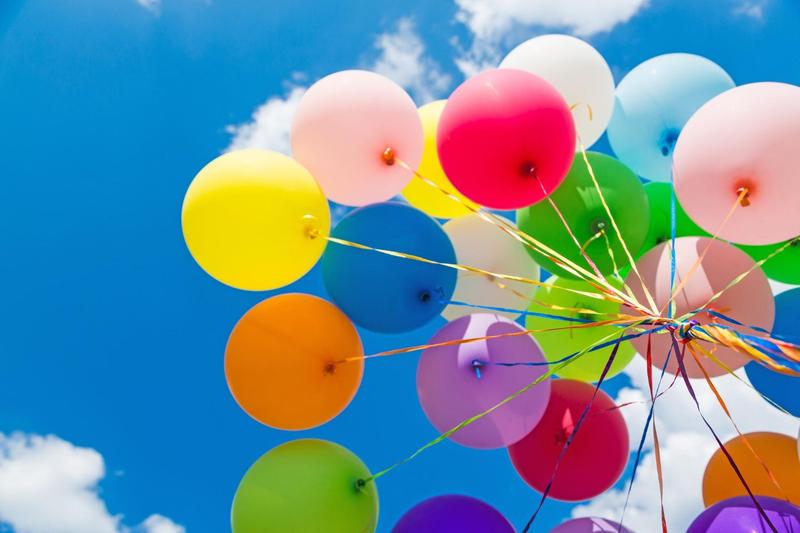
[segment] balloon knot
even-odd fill
[[[476,359],[472,361],[472,366],[478,379],[481,379],[481,369],[484,365],[485,364],[481,361]]]
[[[666,329],[676,334],[680,337],[682,341],[687,342],[692,340],[691,329],[700,324],[697,320],[691,319],[692,320],[681,322],[677,322],[666,326]]]
[[[331,375],[335,374],[336,370],[336,363],[332,361],[330,361],[325,364],[324,369],[324,374],[327,375]]]
[[[391,166],[395,164],[396,160],[396,154],[394,148],[388,147],[382,152],[382,160],[387,166]]]
[[[750,205],[750,192],[749,188],[745,186],[741,186],[736,191],[740,198],[740,204],[742,207],[746,207]]]
[[[532,178],[536,178],[536,169],[532,162],[526,160],[520,167],[519,171],[522,176],[528,178],[528,177]]]
[[[356,490],[359,491],[363,490],[366,485],[366,481],[360,478],[356,481],[355,486]]]

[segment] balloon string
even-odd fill
[[[525,246],[538,252],[580,279],[592,280],[594,285],[601,289],[601,292],[615,294],[622,301],[626,301],[626,296],[608,283],[602,276],[598,278],[549,247],[512,225],[480,208],[472,206],[426,177],[410,166],[401,159],[396,157],[392,160],[428,185],[434,188],[472,213],[477,215],[487,222],[497,227]],[[626,302],[633,307],[641,309],[641,305],[634,300]]]
[[[544,286],[556,288],[591,298],[602,300],[606,300],[609,298],[604,298],[603,294],[578,290],[570,288],[557,286],[540,281],[520,276],[498,273],[472,266],[436,261],[412,254],[378,248],[327,235],[323,237],[329,241],[334,243],[359,249],[376,252],[395,257],[412,260],[429,264],[450,268],[461,271],[470,272],[501,279],[520,282],[534,285],[540,287]]]
[[[719,391],[711,379],[708,373],[702,364],[693,346],[693,342],[687,342],[686,345],[691,355],[700,369],[709,387],[713,393],[723,411],[731,423],[739,437],[741,438],[747,448],[763,469],[769,478],[771,482],[777,489],[782,498],[788,502],[789,499],[771,470],[752,446],[748,439],[741,431],[733,418],[729,409],[723,399]]]
[[[454,427],[428,442],[404,459],[380,471],[365,478],[358,480],[357,487],[363,487],[367,482],[372,482],[398,467],[412,460],[431,447],[441,442],[455,433],[496,410],[549,378],[563,368],[571,364],[590,351],[599,349],[601,344],[607,341],[616,335],[616,331],[599,339],[578,352],[566,358],[556,366],[549,368],[541,375],[531,382],[491,407],[461,422]],[[641,324],[633,324],[637,326]]]
[[[595,387],[591,398],[572,429],[562,447],[554,465],[553,470],[541,496],[537,507],[523,528],[522,533],[528,533],[535,520],[548,497],[553,484],[556,478],[559,467],[570,446],[590,411],[602,384],[609,372],[622,341],[617,339],[603,370]]]
[[[635,261],[625,241],[605,198],[592,166],[589,161],[586,150],[579,136],[578,140],[583,160],[606,213],[620,243],[626,255],[630,265],[640,282],[644,293],[651,310],[650,313],[656,315],[660,314],[653,298],[636,265]]]
[[[653,364],[652,357],[652,335],[648,335],[647,340],[646,355],[646,359],[648,383],[651,401],[650,407],[638,446],[633,467],[631,478],[629,482],[625,500],[619,522],[619,526],[618,533],[621,533],[625,515],[640,462],[644,445],[651,421],[653,425],[654,443],[657,442],[657,436],[656,423],[654,415],[655,411],[655,402],[663,393],[658,392],[664,377],[672,352],[672,347],[668,350],[666,359],[662,367],[655,395],[653,390],[652,368]],[[667,533],[666,519],[663,502],[663,481],[659,475],[659,488],[661,511],[662,532]],[[673,386],[671,385],[667,390]]]
[[[670,306],[677,296],[687,284],[697,269],[701,266],[702,262],[714,241],[718,240],[719,236],[737,209],[742,203],[748,192],[748,188],[742,188],[737,197],[736,200],[726,215],[714,234],[706,245],[701,253],[691,266],[685,277],[682,278],[677,286],[672,292],[670,298],[665,306]],[[664,310],[663,308],[658,314],[662,314]],[[701,307],[706,307],[710,301]]]
[[[518,314],[522,316],[531,316],[549,319],[583,323],[596,323],[596,325],[604,325],[610,323],[610,321],[598,322],[585,318],[551,314],[519,309],[485,305],[452,300],[444,302],[448,305],[463,307],[467,307],[484,310],[502,313],[509,313]],[[547,304],[533,300],[533,304],[540,305],[556,311],[567,311],[576,313],[580,315],[593,315],[603,317],[614,317],[625,322],[633,322],[639,320],[639,317],[618,313],[603,313],[589,309],[568,307],[560,306],[552,304]]]
[[[761,504],[756,498],[745,478],[735,461],[710,424],[701,410],[700,405],[693,388],[688,377],[684,362],[684,355],[678,347],[676,338],[673,332],[671,337],[673,346],[677,355],[679,369],[686,387],[703,421],[712,434],[718,445],[728,461],[762,517],[766,522],[774,533],[778,533],[776,528],[763,508]]]

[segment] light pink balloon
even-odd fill
[[[735,278],[755,265],[753,259],[739,249],[725,242],[702,237],[680,237],[675,241],[676,259],[676,287],[688,277],[688,281],[675,299],[676,307],[675,318],[700,308],[715,294],[726,287]],[[756,268],[742,280],[726,291],[707,308],[749,325],[771,330],[775,313],[774,299],[766,277],[760,268]],[[665,242],[652,249],[637,261],[637,267],[659,309],[665,308],[670,296],[670,242]],[[748,357],[729,348],[703,343],[703,347],[732,369],[738,368],[750,361]],[[660,369],[663,365],[671,345],[671,335],[654,333],[651,337],[653,365]],[[635,273],[631,272],[626,278],[626,282],[639,302],[646,303],[641,283]],[[701,324],[717,323],[731,326],[748,333],[755,333],[752,329],[737,327],[705,312],[692,317]],[[703,374],[687,349],[684,360],[689,377],[702,378]],[[702,365],[710,376],[724,375],[728,372],[709,359],[704,359],[700,351]],[[642,356],[646,356],[647,335],[630,340]],[[677,358],[673,352],[666,370],[672,374],[679,373]],[[708,250],[699,268],[689,277],[690,269],[708,245]],[[624,311],[634,315],[639,314],[629,308]]]
[[[312,85],[301,99],[292,124],[291,141],[294,157],[311,172],[328,198],[338,203],[355,206],[388,200],[400,192],[414,175],[399,164],[388,165],[383,156],[386,149],[391,148],[396,156],[412,168],[418,168],[424,146],[422,125],[414,102],[402,88],[387,78],[372,72],[357,70],[349,70],[331,74]]]
[[[681,133],[674,152],[673,169],[675,189],[681,205],[695,222],[711,234],[715,234],[736,200],[740,186],[749,188],[749,207],[739,207],[720,233],[720,237],[733,242],[753,245],[780,242],[800,235],[800,87],[781,83],[766,82],[740,86],[725,92],[710,100],[691,117]]]

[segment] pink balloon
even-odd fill
[[[468,198],[484,206],[499,209],[515,209],[525,207],[541,200],[561,183],[570,169],[575,151],[575,127],[568,104],[554,87],[541,78],[528,72],[514,69],[497,69],[484,72],[462,83],[449,98],[438,124],[437,143],[441,165],[453,185]]]
[[[420,402],[427,417],[439,432],[443,433],[455,427],[461,422],[487,410],[535,380],[545,372],[546,366],[525,366],[507,367],[488,365],[475,368],[474,362],[545,362],[537,342],[517,324],[506,318],[498,315],[479,313],[458,318],[441,328],[431,340],[431,344],[497,335],[514,334],[485,340],[428,348],[422,353],[417,370],[417,389]],[[505,447],[524,437],[536,424],[544,413],[550,393],[550,380],[546,380],[476,421],[453,434],[451,440],[468,447],[487,449]]]
[[[676,288],[682,279],[686,279],[692,266],[705,249],[709,247],[704,259],[676,298],[675,318],[704,306],[713,295],[728,286],[731,281],[755,265],[753,259],[741,250],[725,242],[702,237],[680,237],[675,241],[676,259]],[[771,330],[775,313],[774,299],[766,277],[760,268],[756,268],[742,280],[726,291],[707,308],[749,325]],[[637,267],[659,309],[665,308],[670,296],[670,242],[665,242],[652,249],[637,261]],[[746,356],[729,348],[703,343],[704,347],[731,369],[739,368],[751,360]],[[660,369],[664,364],[668,352],[672,345],[670,334],[655,334],[650,337],[653,365]],[[733,327],[748,333],[755,333],[752,329],[736,326],[707,313],[700,313],[693,317],[700,325],[714,322]],[[627,277],[626,282],[639,302],[646,303],[641,283],[635,273],[631,272]],[[684,360],[688,376],[701,379],[704,374],[687,349]],[[702,365],[711,377],[723,375],[728,372],[708,358],[704,358],[700,351]],[[643,336],[630,340],[641,355],[646,357],[647,337]],[[673,375],[679,373],[678,360],[673,352],[666,370]],[[637,314],[632,309],[626,308],[623,312]]]
[[[414,102],[402,88],[387,78],[369,71],[349,70],[330,75],[313,84],[301,99],[292,124],[291,141],[294,157],[311,172],[328,198],[338,203],[355,206],[388,200],[400,192],[414,175],[399,164],[387,164],[384,155],[387,148],[391,148],[395,156],[414,169],[420,164],[424,145],[422,125]]]
[[[781,83],[766,82],[745,85],[726,91],[709,101],[692,116],[681,133],[674,152],[673,169],[675,189],[681,204],[692,219],[706,231],[714,235],[735,202],[741,187],[749,189],[749,207],[738,207],[719,235],[722,239],[752,245],[775,243],[800,235],[800,148],[800,87]]]

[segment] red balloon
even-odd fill
[[[442,167],[453,185],[466,197],[484,206],[499,209],[515,209],[528,206],[541,200],[563,181],[573,161],[576,139],[574,123],[568,104],[556,89],[542,78],[528,72],[514,69],[496,69],[484,72],[462,83],[449,98],[439,121],[437,135],[438,153]]]
[[[593,498],[613,486],[623,473],[629,455],[629,443],[628,432],[624,419],[611,398],[603,391],[599,390],[589,411],[558,466],[549,495],[555,499],[565,501],[578,501]],[[595,390],[595,385],[573,380],[559,379],[552,381],[551,396],[544,416],[528,435],[507,449],[514,467],[525,482],[539,492],[543,492],[551,478],[559,456],[567,439],[590,402]]]

